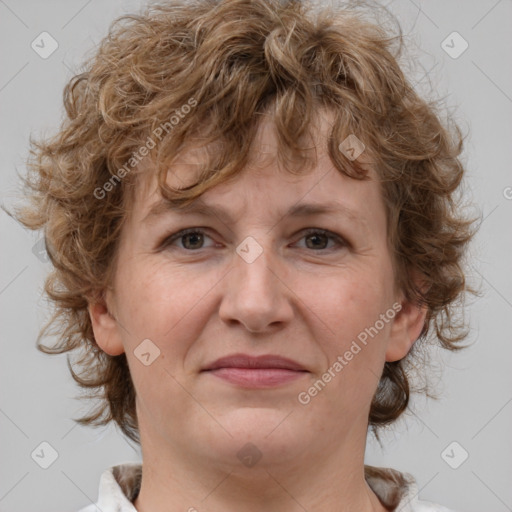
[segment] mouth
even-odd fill
[[[300,378],[309,373],[304,367],[297,362],[290,359],[275,355],[256,356],[256,357],[243,354],[236,354],[231,356],[221,358],[206,367],[203,371],[232,384],[247,388],[267,388],[285,384]]]

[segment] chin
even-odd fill
[[[304,422],[298,424],[294,413],[290,414],[291,410],[247,407],[236,410],[222,416],[219,420],[231,437],[224,432],[220,434],[220,438],[211,444],[225,454],[226,458],[232,461],[236,457],[235,463],[240,465],[241,469],[245,467],[249,468],[279,465],[293,460],[307,446],[313,441],[309,436]],[[220,452],[217,456],[223,458]]]

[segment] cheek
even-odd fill
[[[165,424],[165,412],[168,408],[162,406],[170,401],[177,409],[185,411],[190,405],[190,398],[178,383],[188,351],[200,335],[205,321],[205,296],[217,280],[198,275],[193,278],[183,269],[172,267],[167,263],[145,264],[132,260],[132,264],[125,266],[119,274],[120,316],[124,321],[121,331],[132,378],[137,390],[139,406],[144,408],[143,414],[149,414],[157,424]],[[156,345],[157,349],[146,342],[144,352],[150,352],[150,359],[155,358],[147,367],[137,356],[143,352],[137,349],[146,338],[150,340]]]
[[[195,332],[200,326],[202,321],[199,317],[202,310],[201,304],[208,292],[218,280],[206,274],[192,276],[186,270],[177,266],[171,266],[167,262],[147,265],[142,261],[136,262],[132,259],[132,264],[125,266],[119,274],[118,291],[121,298],[120,319],[124,319],[124,323],[129,334],[129,343],[136,345],[146,338],[153,339],[163,352],[179,350],[185,343],[176,344],[168,343],[174,339],[184,340],[193,339]]]
[[[392,296],[389,292],[389,285],[385,276],[367,270],[359,272],[345,272],[333,277],[320,280],[312,280],[304,285],[303,301],[309,309],[316,314],[318,325],[323,324],[326,332],[331,334],[335,347],[341,349],[367,327],[372,326],[383,312],[391,307],[391,300]]]
[[[325,406],[340,413],[357,414],[362,405],[368,408],[377,386],[384,362],[387,342],[391,326],[389,318],[387,322],[381,321],[381,316],[392,309],[392,296],[389,276],[384,265],[379,265],[372,269],[368,267],[337,274],[330,279],[311,281],[304,289],[307,293],[303,296],[308,310],[315,312],[310,317],[310,325],[315,325],[314,337],[324,355],[324,367],[311,383],[316,389],[322,389],[322,397],[318,402],[318,406],[324,401]]]

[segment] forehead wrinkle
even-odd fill
[[[165,198],[161,198],[158,202],[154,203],[149,212],[143,220],[142,223],[150,223],[155,219],[169,213],[174,213],[187,216],[192,215],[216,216],[223,222],[227,224],[236,224],[237,220],[241,218],[240,212],[230,212],[222,206],[219,205],[209,204],[196,200],[189,204],[180,206],[175,206]],[[362,227],[367,228],[367,220],[356,212],[338,202],[321,203],[319,202],[313,202],[309,203],[297,203],[289,208],[287,211],[278,211],[276,215],[281,221],[286,217],[308,217],[322,215],[334,215],[339,214],[357,223]]]

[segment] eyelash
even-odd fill
[[[162,249],[170,247],[174,241],[178,240],[188,234],[199,234],[204,235],[210,238],[207,233],[207,230],[203,228],[187,228],[166,237],[160,245]],[[340,236],[330,231],[319,228],[307,228],[303,233],[301,239],[314,234],[319,234],[325,236],[329,239],[334,240],[341,247],[349,247],[350,245],[347,241]],[[195,250],[183,248],[178,249],[188,252],[198,252],[204,249],[203,247]],[[309,249],[314,252],[332,251],[334,248],[328,249]]]

